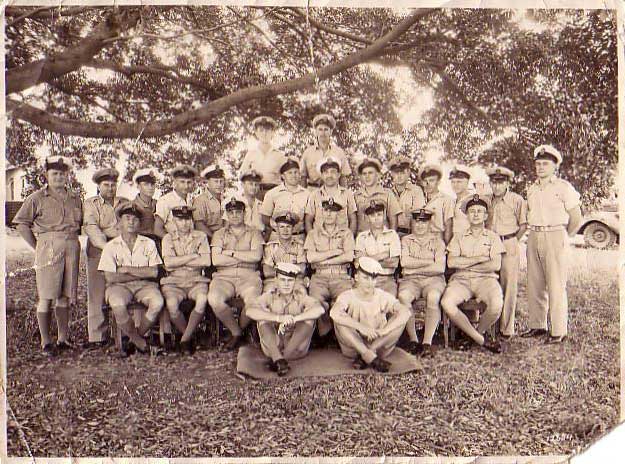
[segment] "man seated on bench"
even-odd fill
[[[446,249],[445,244],[440,235],[430,233],[430,221],[433,215],[432,211],[425,209],[421,209],[412,212],[411,229],[412,233],[403,237],[401,241],[402,255],[401,254],[402,276],[399,281],[398,300],[410,309],[414,300],[420,297],[426,299],[424,339],[420,345],[417,338],[414,312],[405,327],[410,340],[408,350],[414,354],[420,354],[427,357],[432,355],[432,340],[441,318],[440,300],[446,286],[444,275],[446,259]]]
[[[368,257],[360,257],[358,261],[358,269],[356,273],[356,288],[346,291],[339,295],[331,310],[330,315],[334,322],[335,333],[342,352],[348,358],[355,358],[354,367],[361,369],[371,367],[379,372],[386,372],[391,368],[391,363],[385,360],[394,349],[403,331],[411,313],[409,309],[390,294],[376,287],[376,279],[383,271],[382,267],[375,259]]]
[[[284,376],[289,370],[288,360],[298,359],[307,355],[314,330],[316,321],[325,311],[318,301],[307,295],[305,288],[296,286],[296,279],[302,273],[299,265],[291,263],[280,262],[275,265],[276,277],[276,285],[253,302],[247,310],[247,316],[256,321],[260,338],[260,342],[263,353],[270,358],[268,367],[277,372],[278,376]]]
[[[161,279],[161,289],[171,320],[182,336],[180,342],[180,351],[191,355],[195,352],[192,337],[195,330],[203,318],[206,309],[209,278],[202,276],[202,268],[211,266],[211,254],[207,236],[203,231],[194,230],[193,209],[186,206],[178,206],[171,209],[172,218],[175,231],[166,234],[162,241],[162,248],[163,258],[168,275]],[[193,300],[196,304],[189,317],[188,324],[179,308],[180,304],[185,299]]]
[[[465,209],[470,226],[463,234],[454,236],[447,248],[448,252],[447,264],[449,268],[456,270],[451,277],[441,301],[443,309],[451,321],[475,342],[493,353],[501,353],[503,347],[498,341],[486,339],[484,334],[499,318],[503,305],[503,296],[496,272],[501,268],[502,255],[506,250],[497,234],[485,228],[485,222],[488,216],[488,204],[477,195],[467,202]],[[457,306],[474,297],[487,305],[486,311],[481,315],[477,330],[473,326],[465,314]]]
[[[141,212],[136,205],[129,203],[124,203],[117,209],[118,223],[120,235],[106,243],[103,249],[98,268],[99,272],[103,270],[107,286],[105,293],[105,297],[114,315],[116,322],[137,350],[143,353],[148,351],[147,341],[143,338],[148,331],[156,321],[164,305],[163,299],[157,283],[147,279],[155,279],[158,274],[158,265],[162,264],[154,241],[137,233],[140,222]],[[133,299],[147,306],[147,312],[143,317],[137,329],[127,309]]]

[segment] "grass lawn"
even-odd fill
[[[266,456],[489,455],[568,454],[578,451],[617,424],[619,392],[619,324],[617,252],[577,249],[569,283],[570,339],[563,346],[544,346],[539,340],[513,339],[508,353],[498,356],[476,349],[464,352],[441,348],[433,359],[424,360],[424,372],[388,377],[374,375],[259,381],[241,379],[235,373],[236,355],[201,350],[192,358],[134,356],[126,360],[117,359],[112,352],[75,351],[49,362],[40,355],[35,316],[36,291],[33,271],[20,271],[7,278],[8,400],[14,416],[9,413],[8,446],[9,456],[130,456]],[[86,342],[86,279],[83,267],[79,292],[80,308],[72,317],[73,341]],[[8,252],[7,273],[32,265],[32,254],[26,251]],[[527,312],[523,274],[517,318],[522,331],[526,326]]]

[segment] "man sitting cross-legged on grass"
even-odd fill
[[[376,278],[382,271],[381,265],[374,259],[367,257],[361,257],[358,261],[358,270],[356,274],[356,288],[344,292],[337,299],[331,310],[330,315],[334,322],[335,331],[342,353],[349,358],[355,358],[354,367],[361,369],[371,367],[380,372],[387,372],[392,365],[384,359],[390,355],[403,331],[411,311],[390,294],[376,287]]]
[[[433,212],[422,208],[412,213],[411,227],[412,233],[402,238],[402,251],[401,262],[403,275],[399,282],[398,299],[405,305],[410,308],[414,300],[421,296],[426,300],[425,321],[425,326],[422,344],[418,343],[416,331],[414,313],[405,327],[410,340],[408,349],[411,353],[426,356],[432,355],[432,340],[441,318],[440,300],[446,286],[444,275],[446,259],[446,253],[445,244],[440,235],[431,233],[429,229]]]
[[[280,377],[284,375],[289,371],[288,360],[303,358],[308,352],[311,340],[315,327],[315,321],[324,313],[324,309],[318,301],[307,295],[304,288],[296,286],[296,279],[301,273],[300,266],[290,263],[280,262],[275,265],[277,284],[250,305],[247,311],[247,316],[258,322],[258,329],[262,351],[270,359],[269,364],[270,369],[275,370]]]
[[[120,235],[108,242],[104,247],[98,268],[99,271],[103,271],[107,285],[105,297],[114,315],[116,322],[130,339],[131,343],[141,352],[147,352],[148,346],[144,336],[156,321],[164,304],[163,298],[156,282],[148,280],[158,276],[158,265],[162,264],[154,241],[146,237],[137,234],[141,213],[135,204],[126,203],[121,205],[116,211],[119,221]],[[126,307],[133,299],[147,306],[147,312],[141,321],[140,325],[137,329]]]
[[[173,207],[171,211],[175,231],[166,234],[162,242],[162,250],[165,267],[168,272],[168,276],[161,279],[161,290],[172,322],[181,334],[180,349],[190,355],[194,352],[192,337],[196,328],[203,318],[207,303],[208,284],[209,279],[202,275],[202,268],[211,266],[211,254],[207,236],[203,231],[193,230],[193,209],[186,206]],[[179,309],[179,305],[186,298],[193,300],[195,305],[187,323],[183,314]]]
[[[502,257],[505,249],[498,235],[484,227],[488,212],[487,203],[477,195],[467,202],[465,211],[470,225],[469,229],[462,234],[453,237],[448,247],[448,266],[457,271],[452,275],[441,301],[443,309],[452,322],[479,345],[495,353],[500,353],[503,349],[498,341],[487,340],[483,334],[499,319],[503,305],[503,296],[496,272],[500,269]],[[477,331],[465,315],[457,306],[473,297],[486,303],[487,310],[481,315]]]

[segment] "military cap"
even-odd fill
[[[240,176],[240,181],[246,181],[248,180],[260,182],[262,179],[262,175],[256,171],[252,169],[250,169],[242,172]]]
[[[368,275],[373,277],[377,277],[379,275],[383,272],[383,268],[378,261],[370,257],[363,256],[358,259],[358,269]]]
[[[318,124],[323,124],[328,125],[333,130],[336,126],[336,121],[334,117],[332,115],[328,114],[319,114],[314,117],[312,122],[312,126],[316,128]]]
[[[486,172],[491,180],[512,180],[514,177],[514,172],[506,167],[498,166],[487,168]]]
[[[471,174],[469,170],[464,166],[457,165],[450,171],[449,175],[449,179],[460,178],[469,179],[471,178]]]
[[[143,182],[147,182],[156,183],[156,175],[154,171],[150,168],[144,168],[136,171],[133,177],[133,182],[138,183]]]
[[[278,123],[272,118],[268,116],[260,116],[253,119],[251,124],[253,129],[260,125],[265,126],[271,126],[274,130],[278,128]]]
[[[479,195],[475,194],[466,204],[464,210],[465,214],[467,212],[470,207],[476,205],[480,205],[488,209],[488,205],[485,200],[481,199]]]
[[[275,266],[275,270],[277,274],[281,274],[292,278],[296,278],[301,272],[301,269],[296,264],[284,262],[278,262]]]
[[[45,161],[44,168],[47,172],[48,169],[53,169],[57,171],[67,171],[72,168],[72,163],[69,158],[63,156],[57,155],[59,156],[48,156]]]
[[[299,169],[299,162],[296,160],[292,158],[288,158],[281,166],[279,171],[281,175],[282,174],[288,170],[295,168]]]
[[[246,206],[244,202],[234,197],[232,197],[224,206],[225,211],[230,211],[237,210],[244,211]]]
[[[134,216],[140,219],[142,218],[143,214],[139,208],[133,203],[126,201],[117,206],[115,210],[117,217],[121,218],[124,215],[129,214]]]
[[[378,212],[382,212],[386,209],[383,203],[372,200],[370,204],[364,211],[366,215],[370,215],[375,213]]]
[[[343,206],[331,197],[327,200],[322,201],[322,208],[326,210],[335,211],[339,211],[343,209]]]
[[[357,169],[358,173],[361,174],[363,170],[367,167],[373,167],[379,172],[383,171],[382,170],[382,165],[377,159],[371,158],[365,158],[358,164]]]
[[[418,175],[420,179],[433,175],[437,175],[441,180],[443,176],[443,170],[439,165],[435,164],[426,164],[420,168]]]
[[[200,176],[207,179],[214,178],[224,178],[225,176],[224,172],[219,166],[215,164],[211,164],[205,168],[201,171]]]
[[[563,158],[560,152],[554,147],[550,145],[545,144],[539,146],[534,149],[534,160],[541,159],[548,159],[554,161],[557,165],[562,164]]]
[[[340,171],[340,161],[334,157],[332,156],[326,156],[317,162],[316,167],[317,171],[320,173],[324,170],[333,167]]]
[[[186,178],[191,179],[195,178],[198,174],[197,168],[186,164],[182,164],[176,166],[170,171],[172,176],[175,178]]]
[[[286,213],[278,216],[273,220],[277,223],[285,223],[289,224],[293,226],[299,221],[299,218],[296,214],[289,212]]]
[[[92,177],[92,181],[97,184],[103,181],[107,180],[116,182],[119,176],[119,172],[114,168],[104,168],[95,172]]]
[[[409,168],[412,163],[410,159],[404,156],[395,156],[389,161],[388,165],[390,170],[399,170]]]
[[[192,208],[186,205],[181,205],[183,206],[177,206],[172,208],[171,211],[172,215],[177,218],[184,219],[192,219],[193,217],[192,213],[193,215],[194,208]]]
[[[417,221],[423,221],[425,222],[430,220],[433,215],[433,212],[429,210],[424,208],[421,208],[416,210],[411,213],[413,219]]]

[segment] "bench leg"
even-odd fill
[[[450,323],[449,319],[445,313],[443,311],[443,328],[444,344],[445,348],[449,348],[449,337]]]

